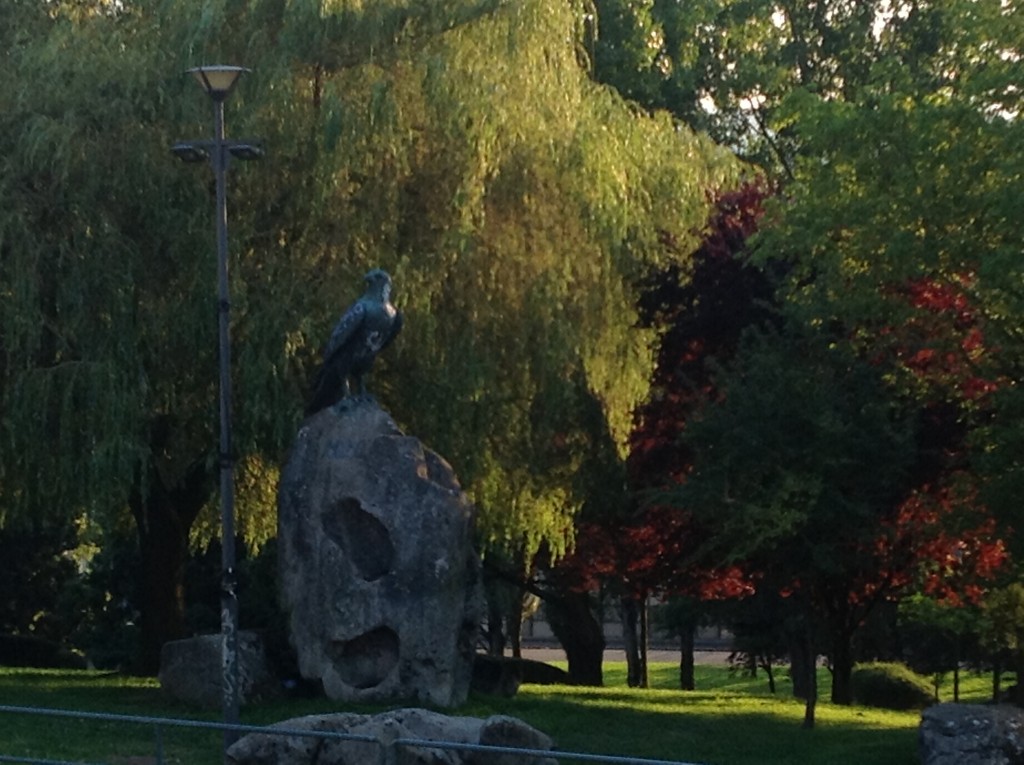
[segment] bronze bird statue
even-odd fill
[[[350,380],[355,383],[357,395],[366,395],[365,378],[378,354],[392,342],[402,328],[403,317],[390,301],[392,282],[390,276],[382,269],[373,269],[365,275],[366,289],[362,296],[343,314],[333,330],[323,354],[323,360],[312,387],[312,392],[305,413],[308,417],[351,395]]]

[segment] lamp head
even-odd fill
[[[188,73],[192,74],[207,93],[215,101],[221,102],[227,99],[241,75],[252,70],[244,67],[224,65],[207,65],[188,69]]]
[[[192,142],[178,142],[171,147],[172,153],[181,160],[187,163],[195,163],[205,161],[209,158],[209,153],[206,148],[198,145]]]

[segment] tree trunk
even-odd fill
[[[831,701],[836,704],[848,706],[852,704],[852,693],[851,680],[853,665],[853,659],[851,641],[849,636],[843,635],[834,641],[832,663],[833,661],[833,681]]]
[[[640,659],[640,688],[649,688],[648,662],[649,640],[649,614],[647,597],[645,596],[640,602],[640,633],[639,637]]]
[[[680,666],[679,670],[680,686],[681,690],[695,690],[695,639],[696,627],[689,627],[681,630],[680,637]]]
[[[524,593],[518,592],[516,597],[512,599],[510,608],[506,620],[506,629],[508,642],[511,648],[512,656],[517,659],[522,658],[522,639],[523,603]]]
[[[814,646],[814,640],[810,627],[807,627],[805,633],[800,641],[801,645],[798,652],[803,658],[803,686],[806,690],[805,703],[805,713],[802,727],[806,729],[813,729],[815,725],[816,702],[818,697],[817,674],[817,658]],[[794,686],[796,685],[794,677]]]
[[[620,615],[625,656],[627,663],[627,685],[633,688],[642,687],[643,673],[640,631],[641,611],[641,604],[638,599],[624,595],[620,600]]]
[[[795,635],[790,642],[790,663],[794,697],[807,700],[811,693],[811,682],[815,659],[812,648],[804,635]]]
[[[764,668],[767,675],[769,686],[769,691],[774,695],[776,692],[776,684],[774,674],[774,667],[771,654],[769,653],[760,654],[759,662],[761,667]]]
[[[815,726],[815,718],[817,697],[818,693],[817,688],[817,671],[811,673],[808,695],[805,701],[805,713],[802,725],[803,729],[813,729]]]
[[[503,656],[505,643],[505,637],[502,626],[502,610],[500,605],[496,599],[488,599],[487,634],[486,632],[488,656],[499,657]]]
[[[993,663],[992,676],[992,703],[999,703],[1001,694],[1001,679],[1002,669],[1001,664],[998,658],[996,658]]]
[[[211,476],[204,462],[196,462],[176,486],[168,488],[156,468],[151,470],[144,498],[138,486],[130,499],[130,506],[136,523],[140,549],[141,567],[141,599],[139,603],[141,643],[133,671],[154,676],[159,670],[161,649],[164,643],[184,636],[184,570],[188,555],[188,537],[191,526],[209,497],[212,485]]]
[[[173,511],[166,508],[154,509],[152,502],[147,510],[144,525],[139,530],[139,540],[142,565],[140,615],[141,641],[140,651],[134,671],[146,675],[155,675],[159,669],[160,655],[163,643],[184,637],[184,598],[183,575],[187,552],[187,539],[182,539]]]
[[[1024,707],[1024,650],[1018,649],[1013,652],[1013,660],[1016,677],[1016,683],[1012,688],[1011,702],[1017,706]]]
[[[549,624],[567,656],[569,680],[572,684],[588,686],[603,686],[602,666],[605,643],[601,625],[594,616],[590,607],[590,597],[585,593],[570,592],[563,595],[549,595],[545,601]]]

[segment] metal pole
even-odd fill
[[[219,393],[220,425],[220,475],[222,546],[222,570],[221,595],[223,717],[226,725],[237,725],[239,721],[238,612],[235,551],[233,461],[231,426],[230,331],[230,302],[229,298],[226,179],[229,154],[225,139],[224,108],[223,99],[214,99],[215,125],[215,142],[212,158],[216,182],[216,219],[218,254]],[[237,731],[224,730],[224,753],[237,739]]]

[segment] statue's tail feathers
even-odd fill
[[[330,406],[337,401],[342,391],[340,391],[341,381],[336,372],[326,364],[319,369],[312,386],[312,392],[305,410],[305,417],[309,417]]]

